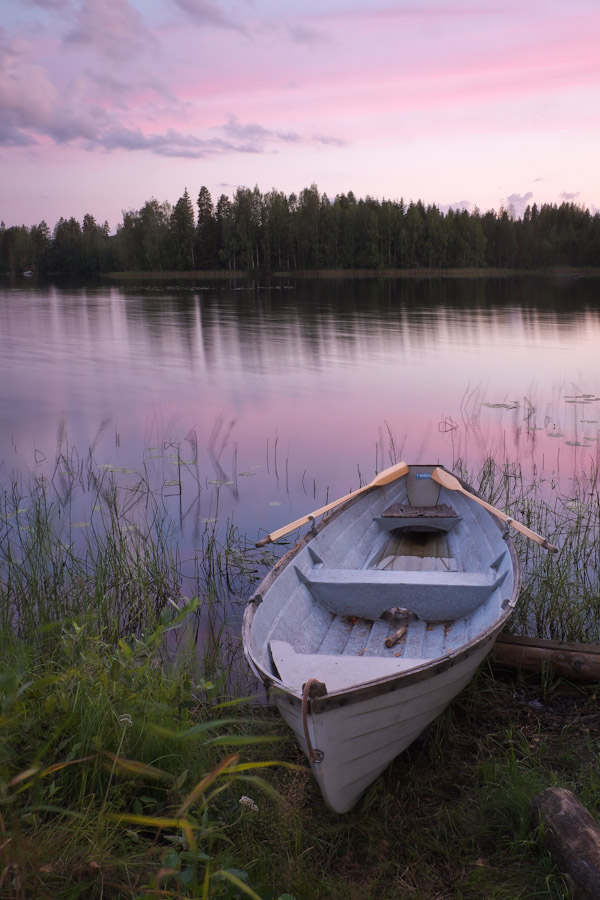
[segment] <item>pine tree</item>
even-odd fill
[[[186,188],[182,197],[177,201],[170,218],[170,227],[173,257],[175,268],[179,270],[189,270],[195,268],[195,259],[194,248],[196,235],[193,206],[188,192]]]

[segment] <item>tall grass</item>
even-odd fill
[[[55,628],[52,659],[32,655],[30,646],[13,646],[13,663],[0,671],[0,896],[10,898],[189,897],[257,896],[248,884],[241,854],[235,850],[235,834],[246,827],[257,798],[273,790],[259,773],[273,763],[258,761],[278,740],[270,721],[247,710],[222,707],[195,673],[193,659],[175,672],[164,666],[163,653],[167,631],[179,627],[194,608],[195,602],[147,635],[114,642],[75,622]]]
[[[164,609],[194,594],[202,597],[197,612],[199,629],[207,622],[214,630],[223,614],[224,601],[248,591],[262,558],[252,555],[232,523],[207,522],[197,540],[197,550],[191,559],[181,559],[175,525],[161,490],[153,489],[148,472],[124,472],[96,464],[90,455],[83,463],[73,451],[59,454],[51,475],[35,475],[26,480],[16,476],[0,491],[0,630],[9,641],[15,636],[35,644],[43,642],[50,626],[73,619],[87,621],[111,640],[156,626]]]
[[[550,541],[560,549],[557,555],[551,554],[513,529],[512,536],[517,546],[523,573],[523,585],[520,600],[508,626],[515,632],[551,639],[600,643],[600,493],[598,485],[598,472],[593,469],[572,479],[568,495],[561,490],[557,480],[537,472],[526,480],[519,464],[487,459],[477,472],[468,471],[459,459],[456,467],[459,474],[487,500]]]
[[[232,525],[207,524],[194,560],[182,560],[161,493],[151,490],[146,473],[128,473],[128,484],[123,488],[114,470],[60,454],[51,476],[11,481],[0,499],[0,896],[10,898],[182,897],[231,898],[257,895],[248,882],[243,857],[235,848],[235,835],[250,825],[257,796],[273,790],[259,772],[274,765],[267,760],[278,738],[272,721],[242,699],[234,665],[238,645],[228,623],[234,591],[240,601],[258,574],[257,563]]]

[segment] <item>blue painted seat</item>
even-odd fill
[[[405,608],[415,613],[419,618],[432,622],[450,621],[468,615],[484,603],[502,582],[506,576],[506,570],[500,574],[493,568],[489,573],[454,571],[409,571],[366,569],[339,569],[317,565],[307,574],[296,568],[298,576],[308,587],[314,597],[333,613],[344,615],[352,615],[374,620],[393,607]]]

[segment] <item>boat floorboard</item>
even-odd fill
[[[329,626],[313,651],[317,654],[355,656],[436,658],[464,643],[469,639],[471,629],[467,627],[466,619],[433,625],[416,618],[401,618],[375,621],[332,613]],[[402,638],[390,647],[386,646],[385,641],[403,627],[407,630]]]

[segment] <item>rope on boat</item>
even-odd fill
[[[310,762],[313,763],[320,761],[319,755],[315,750],[312,745],[308,729],[308,702],[311,685],[320,683],[317,678],[311,678],[303,685],[302,702],[302,724]]]

